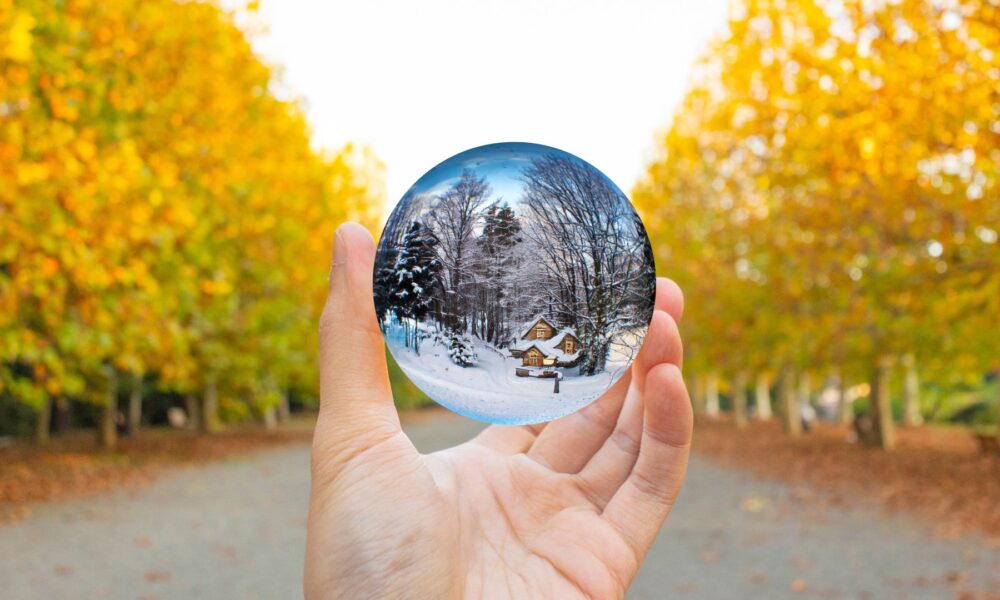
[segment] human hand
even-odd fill
[[[321,320],[321,407],[313,438],[312,477],[304,583],[306,598],[622,598],[675,500],[685,476],[692,430],[692,410],[681,373],[682,347],[676,323],[684,309],[680,289],[667,279],[658,280],[656,310],[643,346],[630,371],[596,402],[567,417],[536,426],[490,426],[468,443],[428,455],[421,455],[401,430],[387,374],[383,341],[375,318],[372,295],[373,239],[361,226],[346,223],[336,234],[330,293]]]

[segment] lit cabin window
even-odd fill
[[[536,339],[544,339],[546,331],[546,330],[545,326],[540,325],[536,327],[535,331],[536,335]]]
[[[573,353],[575,348],[574,341],[570,339],[567,338],[565,341],[565,351],[568,353]]]

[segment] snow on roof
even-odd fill
[[[544,321],[554,329],[559,330],[552,321],[539,313],[530,320],[526,322],[526,324],[518,336],[519,339],[526,337],[533,329],[539,321]]]
[[[555,358],[560,361],[567,362],[575,360],[579,355],[579,350],[571,354],[567,354],[557,347],[559,341],[567,332],[561,334],[548,340],[521,340],[511,346],[512,349],[520,351],[526,351],[533,347],[537,348],[547,358]]]
[[[554,347],[560,345],[565,336],[569,335],[577,339],[578,339],[574,328],[568,327],[558,332],[554,337],[546,341]]]

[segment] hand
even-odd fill
[[[373,239],[361,226],[346,223],[336,233],[330,292],[321,321],[321,405],[312,448],[312,479],[305,567],[305,592],[307,598],[622,598],[677,496],[685,474],[692,431],[692,411],[681,373],[682,347],[676,324],[684,304],[679,288],[667,279],[658,280],[655,312],[645,342],[629,373],[598,400],[573,415],[539,426],[490,426],[467,444],[421,456],[401,429],[387,374],[383,342],[375,317],[372,297]]]

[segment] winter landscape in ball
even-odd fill
[[[391,353],[411,380],[434,400],[461,414],[494,423],[517,424],[542,422],[574,412],[600,396],[623,374],[638,351],[652,315],[655,290],[653,257],[643,224],[623,193],[597,169],[573,155],[549,147],[518,142],[479,147],[457,155],[436,166],[413,185],[392,213],[380,241],[374,273],[376,313]]]

